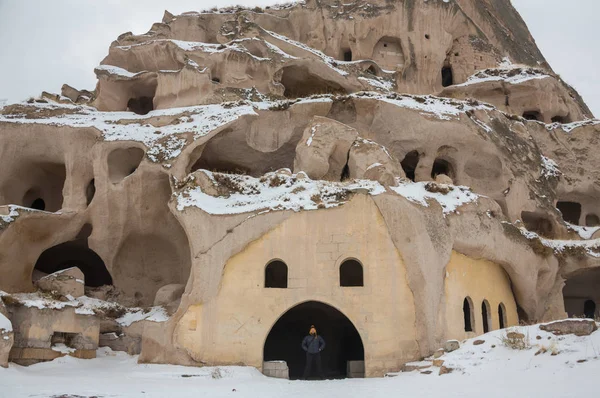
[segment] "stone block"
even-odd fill
[[[42,278],[37,282],[37,286],[42,290],[47,292],[54,291],[64,296],[68,296],[69,295],[75,298],[85,295],[84,277],[83,273],[77,267],[73,267],[50,274]]]
[[[263,364],[263,374],[268,377],[278,378],[285,379],[289,379],[289,369],[285,361],[264,361]]]
[[[365,368],[364,361],[347,361],[347,377],[350,378],[364,378],[365,374]]]
[[[444,344],[444,348],[445,352],[452,352],[460,348],[460,343],[456,340],[449,340]]]
[[[556,335],[574,334],[577,336],[585,336],[589,335],[598,329],[595,321],[590,319],[583,319],[579,320],[566,320],[549,323],[550,324],[540,325],[540,329],[545,331],[550,332]]]

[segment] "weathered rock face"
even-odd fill
[[[26,293],[8,314],[16,325],[14,359],[22,362],[53,357],[52,337],[67,339],[86,355],[99,344],[140,354],[140,361],[185,364],[243,364],[259,367],[285,359],[288,377],[296,377],[299,364],[285,350],[303,336],[281,333],[313,313],[324,314],[319,328],[334,338],[343,332],[347,346],[330,346],[332,356],[351,351],[353,360],[331,374],[376,376],[400,369],[406,363],[431,354],[448,339],[460,339],[526,321],[559,319],[565,315],[565,302],[571,315],[597,316],[600,241],[592,239],[600,227],[597,138],[600,127],[576,92],[552,72],[509,0],[401,1],[370,2],[313,2],[264,9],[236,9],[166,16],[145,35],[121,34],[96,70],[98,83],[94,92],[63,86],[62,96],[44,93],[41,98],[0,108],[0,290],[12,293],[33,292],[36,288],[80,299],[56,302],[44,310],[22,306],[30,298]],[[166,309],[128,310],[114,302],[130,307],[155,305]],[[30,334],[31,321],[42,325],[37,336]],[[70,336],[59,333],[81,334],[88,345]]]
[[[557,335],[574,334],[578,336],[585,336],[589,335],[597,330],[598,328],[594,320],[566,320],[562,321],[558,321],[550,323],[551,324],[540,325],[540,329],[546,331],[550,332]]]

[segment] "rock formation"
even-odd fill
[[[376,376],[401,369],[404,364],[431,354],[449,339],[460,339],[523,322],[556,320],[568,314],[595,317],[600,296],[600,254],[599,159],[594,150],[600,126],[578,94],[553,72],[509,0],[310,1],[291,5],[253,9],[233,8],[175,15],[168,13],[144,35],[122,34],[111,44],[108,55],[95,70],[99,82],[93,92],[64,86],[61,95],[48,94],[0,110],[0,290],[15,329],[11,359],[25,365],[66,353],[89,358],[99,344],[140,354],[140,361],[192,365],[244,364],[297,378],[303,360],[298,341],[313,323],[330,342],[326,367],[332,376]],[[83,278],[54,273],[76,266]],[[81,296],[76,281],[85,281],[85,296]]]

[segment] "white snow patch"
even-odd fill
[[[103,71],[108,73],[111,75],[113,75],[125,78],[132,78],[140,74],[145,73],[145,71],[134,73],[120,67],[111,65],[100,65],[95,68],[96,71]]]
[[[561,177],[562,173],[559,169],[557,163],[553,160],[545,156],[541,156],[542,162],[542,167],[541,176],[547,179],[550,178],[556,178]]]
[[[52,350],[58,352],[65,354],[69,354],[74,352],[77,350],[74,348],[69,347],[62,343],[57,343],[51,347]]]
[[[469,77],[465,83],[456,85],[456,87],[463,87],[476,84],[493,81],[502,81],[514,85],[523,83],[532,80],[550,78],[551,76],[539,70],[524,67],[524,68],[513,66],[507,69],[502,68],[492,69],[488,69],[480,71]]]
[[[120,325],[124,326],[128,326],[135,322],[146,320],[154,322],[163,322],[168,321],[169,317],[163,307],[153,307],[148,311],[142,310],[140,309],[136,311],[132,312],[128,312],[123,316],[116,320]]]
[[[489,397],[552,397],[597,396],[597,375],[600,370],[598,351],[600,344],[600,331],[581,337],[571,335],[559,336],[540,330],[538,325],[494,331],[463,342],[458,350],[443,355],[444,365],[455,369],[451,374],[438,376],[439,368],[431,367],[432,374],[426,375],[417,371],[398,373],[396,377],[315,381],[293,381],[264,377],[255,367],[193,367],[138,363],[138,357],[104,347],[97,350],[97,359],[80,359],[68,356],[26,367],[10,364],[8,369],[0,368],[0,390],[5,397],[20,398],[68,395],[143,398],[197,398],[199,390],[205,397],[268,398],[293,397],[325,398],[352,397],[388,398],[400,396],[430,398],[480,398],[484,390]],[[514,350],[502,345],[502,339],[508,330],[523,333],[532,348],[522,350]],[[476,338],[485,341],[480,346],[472,345]],[[536,355],[542,347],[548,351]]]
[[[99,112],[90,107],[52,104],[36,104],[37,108],[50,110],[62,108],[69,110],[75,109],[79,113],[64,114],[57,116],[45,118],[26,118],[19,115],[0,115],[0,122],[31,124],[41,124],[82,128],[88,127],[95,128],[101,132],[105,141],[134,141],[141,142],[149,148],[147,153],[149,158],[154,161],[171,159],[177,157],[185,144],[186,139],[177,135],[190,133],[193,139],[197,139],[222,126],[234,121],[243,115],[256,115],[252,106],[247,104],[230,107],[226,104],[208,105],[150,111],[147,115],[138,115],[132,112]],[[162,127],[156,127],[148,123],[148,118],[178,116],[174,122]]]
[[[468,187],[438,184],[431,182],[419,182],[415,183],[398,179],[399,185],[395,187],[389,187],[394,191],[400,195],[413,202],[421,205],[427,207],[429,206],[429,201],[434,200],[441,206],[444,217],[448,214],[456,212],[459,207],[466,204],[477,202],[479,196],[471,191]],[[447,194],[436,192],[431,192],[425,188],[429,185],[437,188],[450,190]]]
[[[581,238],[587,240],[591,239],[594,234],[599,230],[600,230],[600,226],[593,227],[581,226],[576,225],[566,222],[567,225],[569,229],[571,229],[577,233]]]
[[[545,246],[551,249],[558,254],[570,249],[580,249],[585,251],[587,255],[597,258],[600,258],[600,239],[586,240],[581,241],[573,240],[554,240],[545,238],[538,235],[537,233],[530,231],[523,227],[522,226],[519,230],[523,236],[530,240],[538,240]]]

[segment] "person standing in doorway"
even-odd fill
[[[307,379],[310,375],[313,361],[316,362],[316,366],[318,375],[321,379],[324,379],[321,360],[321,352],[325,347],[325,342],[323,338],[317,334],[315,326],[311,325],[309,335],[304,338],[302,342],[302,347],[306,354],[306,363],[304,371],[304,379]]]

